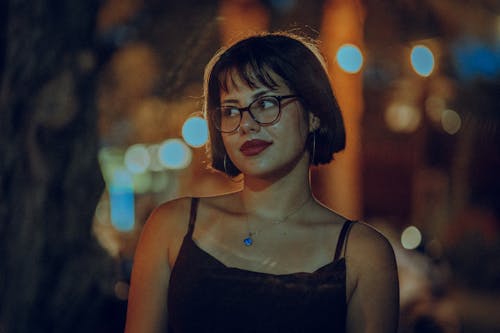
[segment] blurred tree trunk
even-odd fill
[[[95,84],[98,67],[94,47],[94,30],[99,0],[55,1],[5,0],[0,6],[0,187],[0,332],[82,332],[97,329],[105,306],[110,301],[111,279],[114,268],[111,260],[95,241],[91,233],[91,225],[96,204],[104,186],[97,160],[98,135],[96,129]]]

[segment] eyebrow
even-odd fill
[[[267,94],[270,92],[274,91],[270,89],[266,89],[266,90],[259,91],[252,95],[252,99],[254,100]],[[226,99],[222,101],[221,100],[221,105],[223,104],[227,104],[231,103],[238,104],[239,102],[239,100],[235,99]]]

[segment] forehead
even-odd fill
[[[218,78],[221,94],[226,94],[232,91],[239,91],[243,89],[249,89],[254,90],[262,88],[267,88],[270,90],[277,90],[281,88],[287,88],[288,86],[282,77],[277,74],[273,71],[267,68],[264,68],[256,70],[247,65],[244,69],[240,69],[232,67],[220,72]]]

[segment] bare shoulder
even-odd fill
[[[346,250],[346,260],[348,260],[350,266],[355,273],[362,274],[368,271],[371,271],[376,268],[395,268],[395,263],[394,252],[391,245],[385,236],[376,229],[365,223],[361,222],[357,222],[352,227],[349,234]]]
[[[351,228],[349,238],[349,242],[353,243],[357,248],[361,248],[365,250],[371,249],[372,250],[376,250],[376,252],[382,251],[383,252],[388,251],[392,252],[392,248],[389,242],[385,236],[379,231],[373,227],[363,222],[355,222]]]
[[[355,223],[349,235],[346,252],[347,280],[348,289],[347,294],[348,300],[347,332],[397,332],[399,302],[399,287],[397,269],[393,249],[387,238],[374,228],[364,223]]]
[[[182,230],[182,224],[181,217],[189,212],[190,198],[183,198],[161,204],[152,213],[144,225],[135,253],[127,311],[126,332],[157,332],[166,330],[165,315],[167,306],[165,296],[168,291],[171,264],[169,260],[172,247],[176,244],[175,236]],[[187,217],[184,223],[187,229]]]
[[[182,198],[169,201],[161,204],[152,211],[143,228],[139,242],[137,251],[144,251],[150,254],[154,254],[164,258],[168,255],[168,250],[171,244],[176,242],[179,237],[187,231],[191,198]]]
[[[189,217],[189,212],[191,204],[192,198],[186,197],[165,202],[161,204],[153,210],[144,227],[157,231],[167,231],[170,233],[178,229],[187,228],[187,221]]]

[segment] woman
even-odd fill
[[[344,149],[345,137],[341,113],[331,89],[322,59],[314,45],[300,37],[284,33],[256,35],[242,40],[216,54],[207,66],[205,74],[205,112],[210,132],[212,166],[232,177],[242,174],[245,183],[239,192],[199,199],[183,198],[163,204],[155,210],[145,225],[135,256],[127,317],[126,332],[165,332],[201,332],[396,332],[398,316],[398,280],[393,251],[386,239],[364,223],[353,223],[317,202],[311,193],[309,171],[310,166],[331,162],[334,153]]]

